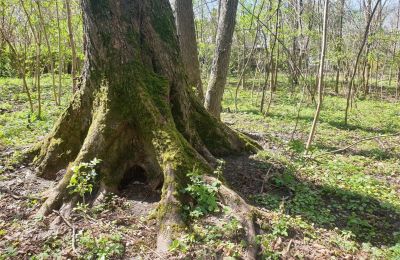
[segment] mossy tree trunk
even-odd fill
[[[145,171],[148,182],[154,189],[162,184],[162,194],[158,209],[160,228],[157,248],[165,250],[171,238],[173,227],[181,225],[180,212],[182,197],[179,192],[188,182],[187,173],[193,170],[194,166],[206,175],[212,175],[212,167],[216,155],[255,149],[254,143],[230,129],[208,114],[186,81],[171,9],[167,0],[82,0],[85,40],[85,62],[82,87],[74,94],[74,99],[43,143],[40,152],[35,160],[40,176],[47,178],[55,178],[60,170],[67,168],[66,173],[53,191],[49,193],[38,214],[46,215],[54,209],[61,208],[61,212],[68,212],[75,199],[67,191],[67,187],[73,174],[72,167],[91,160],[96,157],[102,160],[97,170],[100,176],[97,192],[99,196],[107,192],[116,192],[126,170],[138,166]]]

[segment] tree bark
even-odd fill
[[[202,102],[204,101],[204,94],[201,77],[200,67],[198,57],[198,53],[194,20],[194,16],[192,0],[171,0],[171,3],[174,13],[177,31],[179,40],[182,59],[187,74],[188,80],[188,84],[192,87],[196,89],[196,93]]]
[[[38,213],[43,216],[56,208],[61,208],[60,212],[68,213],[77,198],[67,192],[67,187],[73,174],[72,167],[91,160],[96,157],[102,160],[97,170],[100,177],[95,189],[98,197],[107,192],[118,192],[118,187],[127,171],[138,166],[145,172],[148,184],[155,189],[162,184],[162,194],[156,215],[159,220],[159,234],[157,244],[159,251],[166,251],[175,234],[184,226],[180,215],[184,197],[181,191],[189,181],[187,174],[195,167],[202,173],[213,178],[211,165],[215,162],[213,155],[221,155],[227,153],[256,150],[258,146],[246,137],[232,130],[207,113],[185,80],[185,73],[179,51],[172,12],[168,0],[82,0],[82,8],[84,16],[85,48],[85,61],[82,87],[75,93],[73,101],[61,117],[53,130],[41,146],[41,152],[34,160],[42,177],[55,178],[58,171],[70,165],[55,189],[51,192]],[[249,228],[248,259],[254,259],[254,236]],[[243,220],[243,225],[253,225],[246,216]]]
[[[77,91],[77,61],[76,46],[74,36],[74,32],[72,24],[72,15],[71,11],[70,0],[65,0],[65,2],[67,13],[67,21],[69,38],[72,55],[71,62],[72,62],[71,71],[72,80],[73,84],[72,89],[73,93]]]
[[[221,104],[226,83],[229,64],[232,41],[232,39],[236,21],[236,13],[238,4],[238,0],[221,0],[220,12],[219,17],[216,41],[216,47],[213,60],[208,88],[205,100],[205,106],[208,111],[209,112],[218,119],[220,119],[220,114],[222,109]]]

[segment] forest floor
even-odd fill
[[[368,99],[357,100],[353,106],[347,127],[343,123],[345,103],[345,98],[327,93],[314,145],[308,155],[304,154],[304,146],[311,124],[315,107],[311,102],[304,102],[297,118],[300,96],[286,91],[283,79],[267,115],[261,114],[257,105],[260,99],[259,93],[244,89],[239,92],[238,112],[234,113],[233,88],[228,88],[224,100],[223,121],[231,127],[252,137],[263,146],[263,150],[254,155],[232,155],[224,158],[222,175],[230,187],[237,191],[246,201],[265,212],[256,218],[261,259],[400,259],[400,135],[400,104],[392,100]],[[241,238],[244,229],[235,218],[230,216],[228,208],[222,206],[219,212],[192,220],[191,227],[185,234],[171,245],[169,255],[159,255],[154,249],[158,224],[149,216],[159,200],[159,194],[147,189],[146,184],[138,180],[121,190],[121,194],[111,196],[103,203],[90,207],[80,204],[69,219],[60,218],[57,211],[45,218],[36,217],[35,213],[41,204],[42,193],[54,186],[55,182],[38,178],[28,162],[24,160],[24,151],[33,144],[43,138],[64,108],[55,106],[51,101],[50,78],[44,78],[43,116],[39,119],[29,113],[26,98],[18,79],[0,79],[0,259],[38,259],[71,258],[100,259],[139,258],[143,259],[200,258],[239,257],[244,247]],[[340,152],[334,151],[367,138],[371,138]],[[70,96],[66,94],[63,100],[64,107]],[[68,85],[69,79],[65,78],[64,84]]]

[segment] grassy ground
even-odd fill
[[[263,193],[252,196],[252,200],[261,207],[280,214],[280,219],[276,225],[284,225],[288,228],[300,229],[305,234],[311,231],[312,235],[303,237],[322,244],[336,244],[339,249],[353,255],[365,255],[385,258],[400,259],[400,136],[389,136],[363,142],[340,153],[331,154],[327,152],[342,148],[359,140],[380,135],[392,135],[400,132],[400,104],[377,100],[357,100],[352,109],[348,127],[343,124],[345,103],[345,98],[334,96],[326,96],[316,137],[311,153],[308,157],[304,157],[304,144],[307,139],[314,113],[315,106],[311,103],[303,105],[299,113],[297,131],[294,132],[298,110],[300,97],[292,95],[281,88],[274,96],[270,112],[266,117],[259,112],[259,107],[252,102],[257,94],[253,93],[253,99],[250,91],[240,91],[239,113],[225,113],[222,118],[238,130],[253,133],[262,133],[266,139],[265,151],[259,153],[258,157],[270,163],[275,162],[284,167],[283,173],[276,175],[269,180]],[[224,107],[233,110],[234,100],[229,90],[224,100]],[[283,239],[290,241],[290,231],[273,236],[273,240]],[[333,230],[332,237],[314,233],[320,228],[328,233]],[[268,242],[273,244],[270,238]]]
[[[64,75],[62,79],[63,89],[62,106],[55,106],[52,94],[51,77],[47,75],[41,78],[42,94],[42,111],[41,120],[37,120],[36,116],[37,110],[37,92],[31,90],[35,113],[31,114],[29,109],[27,96],[23,90],[21,84],[21,79],[15,78],[0,78],[0,109],[1,113],[0,122],[0,144],[10,146],[21,146],[28,145],[37,140],[37,137],[47,133],[52,126],[54,121],[69,101],[71,96],[71,87],[70,89],[71,80],[68,75]],[[28,82],[33,84],[32,79],[28,79]]]
[[[353,104],[348,127],[343,124],[345,101],[342,97],[327,95],[324,101],[324,105],[314,144],[310,153],[304,157],[304,144],[310,128],[315,107],[311,102],[305,100],[298,115],[300,95],[294,95],[285,89],[286,83],[284,78],[280,78],[280,84],[268,115],[260,114],[258,105],[260,98],[258,91],[241,90],[239,94],[238,112],[234,113],[233,86],[229,87],[225,93],[223,120],[229,125],[256,138],[265,149],[252,157],[240,157],[226,158],[225,178],[250,202],[265,211],[265,215],[256,217],[259,228],[258,242],[262,251],[259,255],[266,259],[292,258],[307,259],[400,259],[400,136],[388,136],[400,132],[400,103],[369,99],[358,100]],[[63,107],[56,107],[51,100],[50,78],[46,77],[42,80],[44,88],[43,117],[39,120],[29,113],[26,98],[19,79],[0,79],[0,183],[13,185],[19,189],[19,194],[0,193],[0,206],[7,210],[0,214],[0,259],[23,257],[34,259],[61,257],[72,257],[71,230],[63,222],[56,232],[51,228],[51,219],[34,219],[33,214],[40,204],[37,194],[54,184],[30,178],[30,174],[23,171],[20,160],[23,149],[41,139],[50,129],[70,98],[68,94],[63,97]],[[158,257],[151,247],[156,230],[155,223],[143,218],[132,218],[133,200],[113,197],[105,204],[93,209],[83,207],[76,209],[81,213],[72,219],[80,232],[76,238],[76,245],[86,258]],[[225,212],[225,220],[214,226],[215,220],[209,218],[194,221],[192,230],[171,248],[171,256],[196,258],[202,256],[222,255],[234,257],[240,255],[242,227]],[[346,146],[364,138],[379,136],[385,137],[362,142],[340,153],[326,153]],[[71,79],[64,77],[66,87]]]

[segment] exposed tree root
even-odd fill
[[[75,226],[68,221],[60,212],[53,210],[53,212],[57,214],[67,225],[67,226],[71,228],[72,232],[72,240],[71,245],[74,252],[77,256],[80,256],[79,253],[76,248],[76,230]]]
[[[85,82],[84,87],[79,91],[77,91],[72,102],[68,108],[59,119],[51,133],[40,146],[35,147],[32,153],[37,155],[35,162],[40,173],[40,176],[47,179],[52,179],[56,177],[56,173],[60,170],[67,167],[68,163],[74,160],[77,155],[90,127],[92,115],[93,91],[92,85],[99,86],[99,84],[92,82],[91,83],[89,78]]]
[[[233,213],[236,217],[241,223],[245,230],[246,234],[247,249],[245,252],[244,259],[256,259],[258,249],[256,242],[256,231],[254,223],[254,216],[253,207],[245,202],[237,193],[226,186],[222,184],[219,190],[220,198],[223,204],[227,205],[231,208]],[[211,182],[218,180],[213,177],[206,177]]]

